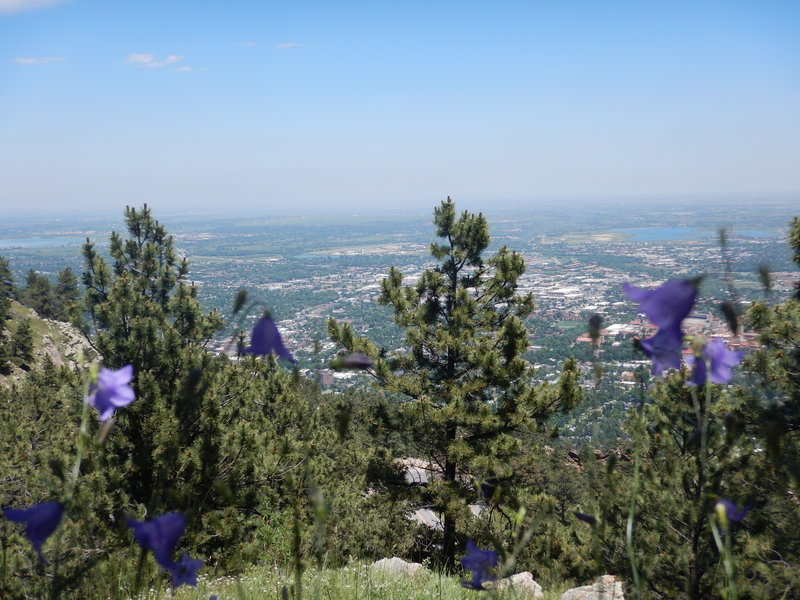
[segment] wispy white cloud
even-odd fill
[[[0,14],[7,13],[24,12],[22,11],[34,10],[51,6],[62,3],[69,0],[0,0]]]
[[[305,44],[301,43],[295,42],[287,42],[285,43],[280,43],[275,45],[276,48],[281,49],[285,49],[297,47],[301,47]]]
[[[40,58],[30,57],[22,57],[13,59],[13,61],[19,64],[26,65],[44,65],[53,62],[63,61],[66,60],[62,57],[44,57]]]
[[[183,60],[184,56],[174,55],[168,55],[162,60],[158,60],[153,54],[133,53],[128,55],[124,63],[136,67],[159,68],[169,66]]]
[[[258,43],[250,41],[248,42],[240,42],[235,44],[239,46],[252,47],[256,47]]]
[[[208,69],[202,67],[182,66],[176,68],[175,71],[184,72],[204,71]]]

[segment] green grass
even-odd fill
[[[302,584],[302,597],[307,600],[478,600],[496,598],[507,600],[522,600],[528,597],[510,589],[501,593],[477,592],[461,587],[458,579],[439,575],[431,572],[421,573],[412,576],[388,574],[374,571],[366,565],[354,563],[339,569],[309,570],[304,574]],[[153,600],[171,598],[175,600],[206,600],[212,595],[217,595],[219,600],[281,600],[281,591],[284,586],[291,591],[294,581],[291,573],[274,567],[256,567],[239,577],[210,578],[200,575],[197,590],[184,586],[170,594],[167,588],[160,590],[152,589],[138,600]],[[543,600],[559,600],[563,590],[545,590]]]
[[[564,320],[555,322],[555,326],[563,330],[572,330],[580,328],[586,329],[586,323],[583,321]]]

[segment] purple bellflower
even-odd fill
[[[737,523],[742,521],[751,509],[751,505],[747,505],[743,507],[740,507],[731,500],[724,498],[720,498],[717,503],[717,510],[723,509],[729,522]]]
[[[690,280],[676,279],[670,280],[653,290],[646,290],[623,282],[623,289],[629,298],[640,303],[638,308],[659,330],[654,336],[640,341],[639,345],[643,353],[652,360],[653,373],[657,375],[670,368],[680,369],[683,338],[681,327],[682,320],[691,312],[697,293],[696,285]]]
[[[258,320],[252,330],[251,334],[250,345],[242,351],[246,354],[261,355],[267,355],[274,352],[279,357],[284,358],[293,363],[297,362],[284,345],[278,329],[271,317],[266,314]]]
[[[707,370],[706,361],[710,362],[711,382],[719,384],[729,383],[733,377],[732,368],[740,363],[744,355],[743,351],[729,351],[722,339],[713,339],[704,345],[701,357],[687,357],[687,361],[693,368],[693,373],[687,384],[700,386],[705,384],[707,377]]]
[[[683,340],[683,334],[678,323],[676,325],[661,329],[652,337],[644,339],[639,341],[639,347],[646,356],[652,360],[652,367],[654,375],[659,375],[665,370],[672,368],[679,369],[681,364],[681,355]]]
[[[37,504],[26,509],[3,508],[3,512],[6,518],[11,521],[25,524],[25,534],[32,544],[38,555],[39,559],[42,563],[47,563],[42,554],[42,546],[49,536],[56,530],[62,519],[64,508],[60,502],[50,501]]]
[[[178,587],[183,584],[189,585],[193,587],[197,587],[197,572],[204,564],[202,560],[192,559],[186,552],[182,552],[181,559],[172,565],[173,566],[169,569],[172,574],[172,588]]]
[[[126,523],[133,531],[136,541],[142,549],[152,551],[158,564],[171,572],[175,564],[172,559],[176,546],[185,529],[185,519],[182,513],[167,513],[151,520],[142,522],[129,518]]]
[[[496,566],[498,558],[497,553],[491,550],[482,550],[475,545],[472,539],[468,539],[466,547],[466,556],[460,560],[463,568],[472,572],[472,579],[469,581],[461,581],[461,585],[468,588],[476,590],[483,590],[483,584],[488,581],[493,581],[496,577],[490,573],[491,569]]]
[[[707,343],[704,349],[704,355],[710,360],[711,381],[714,383],[727,383],[731,381],[732,377],[732,368],[739,364],[744,356],[744,352],[740,351],[729,351],[722,339],[714,339]]]
[[[682,279],[670,280],[653,290],[647,290],[635,287],[627,283],[623,283],[623,288],[627,296],[632,300],[640,302],[638,310],[645,314],[651,323],[662,329],[680,325],[683,320],[691,311],[697,295],[697,289],[693,281]]]
[[[97,382],[92,384],[86,402],[99,411],[99,419],[102,423],[112,417],[116,408],[127,406],[135,399],[134,391],[129,385],[133,375],[133,365],[127,365],[116,371],[104,368],[99,371]]]

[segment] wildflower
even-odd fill
[[[670,280],[653,290],[647,290],[635,287],[627,283],[623,283],[623,288],[627,296],[632,300],[640,302],[639,311],[645,314],[652,323],[660,328],[679,327],[684,318],[690,313],[696,299],[697,289],[694,281],[682,279]]]
[[[497,563],[498,557],[497,553],[491,550],[481,550],[474,544],[473,540],[468,539],[466,549],[467,553],[465,557],[460,560],[463,568],[472,572],[472,581],[461,581],[461,585],[468,588],[476,590],[482,590],[485,582],[494,580],[496,578],[489,572]]]
[[[102,423],[112,417],[116,408],[127,406],[135,399],[134,390],[129,386],[133,373],[133,365],[127,365],[116,371],[104,368],[100,370],[96,383],[92,384],[86,402],[97,409],[99,413],[99,419]]]
[[[681,353],[683,341],[683,334],[680,329],[680,325],[676,324],[667,328],[663,328],[656,333],[653,337],[639,341],[639,347],[644,354],[652,360],[653,374],[658,375],[668,369],[672,368],[679,369],[681,364]]]
[[[158,564],[170,571],[175,565],[172,560],[176,546],[185,529],[185,517],[180,513],[167,513],[151,520],[142,522],[130,518],[125,522],[133,531],[136,541],[142,549],[152,551]]]
[[[742,521],[750,510],[751,509],[751,505],[740,507],[731,500],[724,498],[719,498],[715,508],[719,517],[724,513],[725,518],[730,522],[738,523]]]
[[[189,585],[195,587],[197,586],[197,572],[204,564],[202,560],[192,559],[186,552],[182,552],[181,559],[172,565],[173,566],[169,569],[172,574],[172,588],[177,587],[183,584]]]
[[[39,559],[42,563],[47,563],[42,554],[42,545],[56,529],[60,523],[64,510],[63,505],[57,501],[50,501],[37,504],[27,509],[4,508],[3,512],[6,518],[14,522],[25,523],[25,534],[32,544],[38,555]]]
[[[680,369],[683,337],[681,326],[683,320],[690,312],[695,302],[697,291],[696,284],[692,280],[677,279],[670,280],[653,290],[645,290],[623,282],[623,289],[629,298],[640,303],[639,308],[659,330],[654,336],[640,341],[638,346],[646,356],[652,360],[654,374],[659,374],[669,368]]]
[[[693,373],[691,379],[687,383],[691,385],[704,385],[707,377],[706,361],[710,362],[711,382],[719,384],[729,383],[733,377],[732,368],[740,363],[744,353],[740,351],[731,351],[727,349],[723,340],[719,339],[713,339],[704,345],[700,357],[688,357],[687,361],[693,366]]]
[[[292,362],[296,362],[292,355],[285,347],[279,332],[274,322],[267,312],[256,323],[252,330],[251,335],[250,346],[244,349],[244,354],[262,355],[266,355],[274,352],[278,356],[286,359]]]

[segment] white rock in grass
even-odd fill
[[[485,587],[494,587],[501,591],[511,588],[517,593],[519,598],[541,598],[543,595],[543,589],[533,578],[530,572],[524,571],[488,584]]]
[[[416,575],[418,571],[428,571],[421,563],[408,562],[396,557],[378,560],[369,567],[375,570],[393,574],[403,574],[411,576]]]
[[[561,600],[624,600],[622,585],[613,575],[603,575],[596,580],[592,585],[569,589],[562,594]]]

